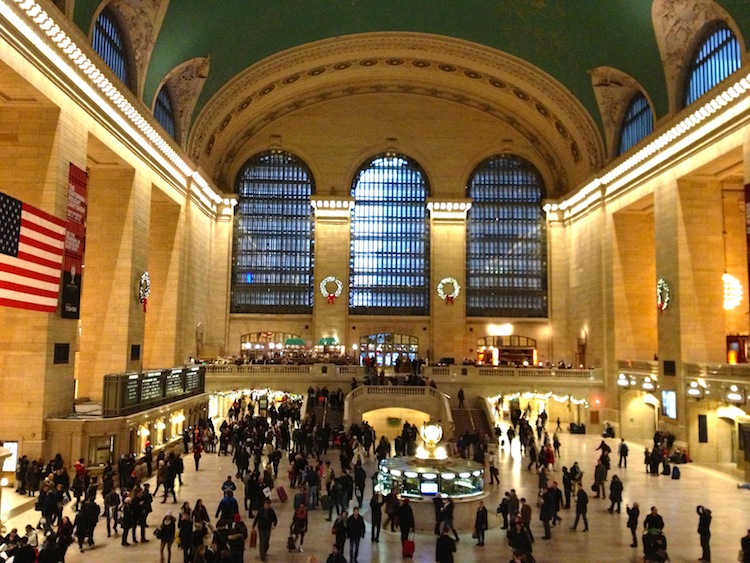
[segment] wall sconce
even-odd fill
[[[687,396],[698,399],[702,398],[703,394],[703,390],[699,385],[697,381],[691,381],[687,390]]]
[[[745,393],[744,389],[740,389],[737,385],[731,385],[729,389],[726,393],[726,398],[729,402],[736,403],[745,403]]]
[[[653,391],[655,388],[654,384],[652,381],[651,377],[647,376],[644,380],[642,387],[645,390],[649,391]]]

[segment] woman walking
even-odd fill
[[[184,502],[180,511],[178,524],[179,530],[179,547],[183,550],[184,558],[184,563],[191,563],[193,551],[193,526],[192,511],[188,502]]]
[[[161,548],[160,553],[161,563],[164,563],[164,554],[165,546],[167,549],[167,563],[171,563],[171,548],[175,538],[176,532],[176,521],[171,512],[172,511],[167,511],[159,529],[160,531],[159,538],[161,541]]]

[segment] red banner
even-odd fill
[[[86,216],[87,210],[87,189],[88,177],[86,171],[79,168],[71,163],[69,171],[67,210],[66,214],[68,223],[66,236],[63,269],[62,305],[61,312],[61,318],[80,319],[80,295],[82,280],[82,269],[85,246]]]

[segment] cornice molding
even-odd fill
[[[310,92],[317,91],[316,95],[330,97],[335,89],[341,96],[360,91],[364,82],[372,85],[371,91],[395,91],[441,96],[449,91],[453,101],[478,107],[475,100],[480,99],[484,111],[508,116],[532,132],[532,143],[549,136],[548,144],[564,146],[565,150],[555,148],[556,158],[560,168],[573,182],[602,166],[604,159],[603,145],[593,120],[580,103],[560,84],[537,68],[513,56],[482,46],[456,39],[423,34],[397,33],[373,33],[326,40],[295,48],[273,56],[241,73],[217,93],[200,114],[191,133],[188,150],[217,180],[224,177],[228,165],[225,151],[236,152],[234,138],[278,117],[277,108],[286,106],[288,112],[310,103]]]

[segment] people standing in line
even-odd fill
[[[384,501],[381,492],[377,492],[372,495],[370,502],[371,532],[371,542],[375,543],[379,543],[379,537],[381,528],[382,516],[382,508]]]
[[[450,537],[448,528],[444,527],[441,534],[436,541],[436,546],[435,559],[437,563],[454,563],[454,554],[456,551],[456,545],[454,539]]]
[[[618,464],[618,468],[622,467],[627,468],[627,459],[629,451],[628,446],[623,437],[618,447],[618,457],[619,455]]]
[[[630,546],[637,548],[638,546],[636,531],[638,527],[639,518],[640,514],[639,505],[637,502],[634,502],[632,507],[626,505],[626,509],[628,516],[627,527],[631,530],[632,538],[632,542]]]
[[[269,546],[271,531],[276,528],[278,522],[276,514],[274,510],[271,506],[271,500],[266,498],[262,509],[258,511],[253,522],[253,529],[257,528],[259,536],[259,553],[261,561],[265,561]]]
[[[171,511],[167,511],[160,526],[160,533],[159,537],[161,541],[160,557],[161,563],[164,563],[164,551],[166,546],[167,552],[167,563],[171,563],[171,549],[175,539],[176,531],[176,521]]]
[[[484,546],[485,540],[485,532],[488,528],[488,513],[483,501],[479,501],[477,512],[475,517],[474,534],[477,540],[477,546]]]
[[[358,559],[360,542],[365,535],[365,525],[364,520],[359,513],[359,508],[354,506],[352,515],[348,518],[347,525],[347,534],[350,546],[350,554],[349,563],[357,563]]]
[[[709,562],[711,561],[710,539],[711,535],[710,528],[712,518],[710,510],[699,504],[696,509],[699,519],[697,531],[699,535],[702,551],[702,557],[698,560]]]
[[[621,510],[622,495],[624,487],[622,482],[618,475],[613,475],[610,485],[610,496],[611,504],[608,510],[611,513],[615,511],[620,514]]]
[[[583,487],[579,487],[576,497],[576,515],[574,523],[570,529],[574,531],[577,529],[579,518],[583,518],[584,528],[584,532],[588,531],[587,509],[588,501],[588,496]]]

